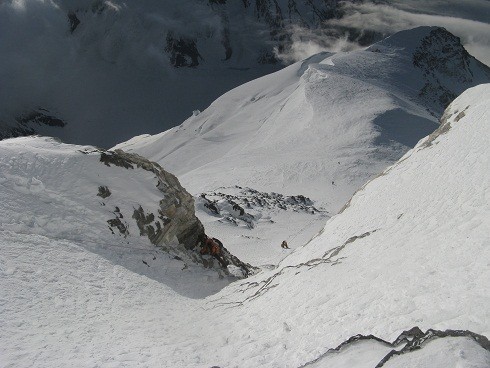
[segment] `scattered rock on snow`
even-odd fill
[[[272,192],[271,193],[261,192],[248,187],[233,186],[235,187],[224,187],[212,192],[202,193],[197,199],[197,206],[202,206],[207,213],[214,216],[220,217],[222,222],[227,222],[236,226],[244,226],[250,229],[254,228],[262,218],[264,210],[273,211],[290,211],[314,214],[325,212],[321,209],[317,209],[311,199],[302,195],[290,196]]]
[[[111,195],[111,193],[108,187],[106,186],[99,186],[98,191],[98,192],[97,196],[99,196],[105,199]]]

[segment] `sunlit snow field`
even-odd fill
[[[334,366],[363,367],[385,354],[382,346],[355,345],[334,355],[324,353],[356,334],[373,334],[390,342],[409,328],[463,329],[489,336],[489,270],[488,266],[489,216],[489,179],[487,147],[489,86],[485,85],[468,91],[456,101],[446,113],[447,121],[437,134],[422,141],[399,162],[358,192],[344,211],[332,218],[317,237],[284,259],[276,268],[235,283],[215,294],[203,299],[203,283],[187,275],[206,278],[199,269],[186,270],[186,278],[176,276],[180,290],[174,289],[172,278],[165,282],[157,275],[178,271],[177,264],[155,250],[151,257],[121,249],[94,250],[82,241],[55,240],[43,235],[13,233],[2,225],[0,264],[1,311],[0,358],[4,367],[102,366],[250,367],[297,367],[320,358],[313,366],[323,366],[344,354],[347,358]],[[394,358],[386,365],[391,367],[426,366],[431,362],[436,366],[488,367],[490,353],[469,338],[431,340],[422,350]],[[8,198],[2,198],[2,213],[11,223],[24,222],[5,206]],[[7,156],[2,154],[2,187],[11,185],[5,174],[11,169]],[[37,192],[18,192],[8,194],[28,199],[35,205]],[[27,164],[22,170],[27,179],[37,173]],[[66,172],[67,177],[77,178],[78,172]],[[15,141],[2,141],[0,147],[11,144]],[[51,145],[35,139],[37,145]],[[61,218],[59,226],[71,220]],[[149,267],[142,263],[142,259],[149,261]]]

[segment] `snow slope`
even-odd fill
[[[421,27],[398,33],[364,50],[333,54],[323,53],[241,86],[223,95],[202,113],[191,117],[179,126],[154,136],[139,136],[115,147],[132,152],[136,152],[157,162],[176,174],[190,192],[196,195],[215,192],[221,187],[248,187],[261,192],[274,192],[286,195],[302,195],[308,197],[327,213],[335,214],[359,187],[397,160],[419,140],[437,128],[438,118],[449,101],[467,88],[490,80],[490,70],[466,53],[458,39],[442,28]],[[274,264],[284,255],[278,246],[283,239],[290,240],[296,246],[302,244],[319,230],[321,219],[316,216],[305,218],[291,211],[266,211],[262,217],[272,218],[277,226],[261,227],[258,246],[269,254],[267,260]],[[244,236],[259,237],[258,233],[221,225],[215,218],[201,212],[199,216],[211,229],[229,243],[235,244],[234,251],[243,257],[257,252],[243,241]]]
[[[247,321],[251,337],[263,330],[271,331],[260,355],[264,356],[275,348],[280,351],[281,359],[270,366],[298,366],[356,334],[372,334],[391,342],[403,331],[417,325],[423,330],[428,328],[469,330],[488,336],[490,332],[489,296],[490,284],[489,249],[490,215],[490,178],[488,149],[490,85],[486,84],[467,91],[448,108],[436,133],[423,140],[397,163],[357,192],[343,211],[331,219],[317,237],[280,263],[276,269],[243,283],[234,284],[212,299],[229,308],[232,318],[245,319],[244,310],[253,321]],[[458,366],[453,360],[456,351],[446,361],[447,366]],[[463,366],[471,366],[462,353],[459,358]],[[487,350],[483,366],[490,360]]]
[[[483,335],[490,335],[489,294],[490,177],[488,148],[490,84],[469,89],[448,108],[437,131],[421,141],[398,162],[357,192],[343,211],[331,219],[320,234],[303,247],[295,251],[274,269],[233,284],[204,299],[191,299],[170,289],[160,268],[160,280],[127,266],[130,262],[141,263],[139,253],[112,249],[105,256],[76,240],[54,240],[30,231],[20,234],[13,228],[0,231],[0,315],[0,362],[6,367],[116,366],[121,367],[304,367],[374,367],[383,360],[385,367],[488,367],[490,360],[490,343]],[[203,286],[190,281],[186,286],[197,291]],[[10,216],[17,211],[5,207],[3,212]]]

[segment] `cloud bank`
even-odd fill
[[[354,32],[361,36],[367,33],[378,34],[378,38],[387,36],[402,30],[426,25],[443,27],[460,38],[466,49],[474,56],[485,64],[490,65],[490,25],[487,18],[490,13],[490,2],[485,0],[468,0],[463,2],[454,0],[436,1],[418,1],[412,0],[404,1],[394,0],[381,3],[368,1],[363,3],[343,2],[344,17],[337,19],[329,20],[322,25],[322,29],[312,30],[306,30],[298,28],[293,29],[292,46],[288,52],[278,56],[286,62],[300,60],[320,51],[348,51],[360,47],[359,43],[348,40],[347,34]]]

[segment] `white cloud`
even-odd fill
[[[363,30],[371,30],[380,32],[386,34],[391,34],[401,30],[424,25],[445,27],[450,32],[461,38],[463,45],[475,56],[481,61],[490,66],[490,24],[475,20],[453,16],[422,13],[424,9],[419,7],[415,13],[415,10],[409,11],[410,7],[408,5],[414,2],[404,3],[404,10],[390,5],[382,5],[370,3],[360,4],[352,4],[346,5],[347,15],[339,20],[333,20],[328,23],[331,27],[336,26],[350,27]],[[475,19],[479,3],[477,0],[471,3],[475,7]],[[483,3],[482,7],[482,11],[490,10],[490,6]],[[431,8],[426,10],[434,11],[434,8],[440,9],[433,3]],[[450,9],[450,4],[446,3]],[[469,16],[472,14],[465,14]]]
[[[275,52],[277,58],[287,64],[301,60],[321,52],[328,51],[332,52],[349,51],[360,48],[358,44],[347,41],[347,34],[341,35],[330,35],[320,30],[311,30],[295,26],[290,29],[292,43],[288,49],[280,53],[276,47]]]
[[[342,30],[353,29],[361,32],[374,31],[387,36],[402,30],[424,25],[445,27],[450,32],[461,38],[463,44],[471,54],[490,66],[490,25],[486,20],[490,11],[490,2],[485,0],[469,0],[465,1],[447,0],[421,1],[417,0],[393,0],[382,4],[370,2],[360,3],[343,2],[345,16],[340,19],[331,20],[325,23],[323,30],[313,30],[296,27],[292,28],[292,47],[281,54],[276,52],[277,56],[286,63],[301,60],[321,51],[347,51],[360,47],[356,43],[350,42]]]

